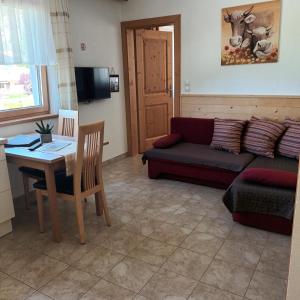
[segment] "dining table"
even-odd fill
[[[67,142],[64,148],[56,151],[39,148],[31,152],[28,147],[19,147],[5,148],[5,152],[7,161],[21,167],[27,167],[41,170],[45,173],[45,177],[48,193],[48,197],[52,227],[52,235],[55,242],[62,242],[61,226],[60,222],[56,190],[55,177],[55,171],[66,169],[66,156],[75,156],[77,145],[76,138],[57,135],[53,135],[53,144],[55,141],[62,142]],[[104,145],[108,145],[110,142],[104,142]]]

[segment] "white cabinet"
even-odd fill
[[[6,158],[5,154],[4,145],[5,140],[0,139],[0,237],[12,231],[12,227],[11,220],[15,215],[10,184],[7,166]]]

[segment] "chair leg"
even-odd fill
[[[110,216],[109,211],[106,200],[106,196],[103,188],[103,186],[100,193],[101,195],[101,205],[103,209],[105,219],[107,226],[111,226],[111,220]]]
[[[37,204],[38,212],[38,216],[40,232],[43,233],[44,233],[45,230],[44,225],[44,210],[43,197],[40,191],[38,189],[36,192]]]
[[[82,208],[81,199],[80,198],[76,198],[75,200],[76,210],[77,221],[79,233],[80,242],[81,244],[85,244],[85,232],[84,225],[83,212]]]
[[[95,193],[95,200],[96,212],[97,216],[101,216],[103,213],[103,208],[101,199],[101,195],[100,192],[96,192],[98,193]]]
[[[25,209],[28,210],[30,209],[30,205],[29,188],[29,179],[23,172],[22,178],[23,176],[23,181],[24,195],[25,205]]]

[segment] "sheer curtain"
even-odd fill
[[[67,109],[78,110],[78,106],[77,97],[75,77],[73,54],[70,39],[69,17],[68,0],[50,0],[51,20],[54,39],[56,49],[56,53],[58,65],[58,83],[60,102],[60,107],[63,109]]]
[[[52,65],[56,64],[56,56],[51,25],[49,0],[0,0],[0,64],[18,64],[41,65]]]

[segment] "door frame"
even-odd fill
[[[163,26],[172,25],[174,26],[174,81],[175,85],[174,90],[174,116],[180,116],[180,101],[181,79],[181,15],[172,15],[160,17],[152,18],[121,22],[122,47],[123,59],[124,86],[125,92],[126,118],[127,133],[128,155],[133,156],[137,155],[139,153],[138,140],[138,125],[137,110],[138,112],[137,98],[135,57],[135,45],[134,30],[139,29],[144,29]]]

